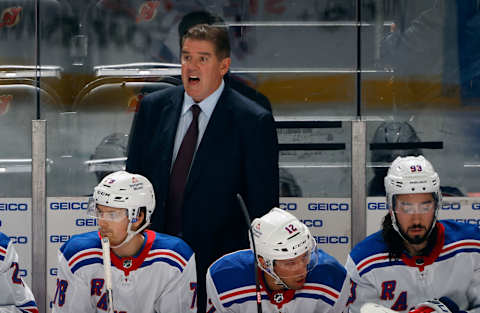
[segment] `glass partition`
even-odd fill
[[[431,161],[440,176],[444,204],[440,212],[440,218],[449,218],[478,226],[478,185],[476,179],[478,166],[478,135],[476,131],[480,114],[478,91],[478,47],[475,29],[479,26],[480,13],[477,1],[433,1],[385,1],[376,3],[374,23],[383,23],[383,27],[375,27],[382,30],[378,36],[367,31],[366,37],[378,37],[376,41],[362,41],[362,52],[365,56],[366,65],[385,72],[382,76],[364,76],[362,80],[362,111],[367,121],[368,134],[367,169],[368,196],[382,198],[369,198],[367,205],[370,222],[368,233],[378,230],[379,221],[385,215],[386,207],[384,197],[383,178],[390,163],[397,156],[422,154]]]
[[[191,15],[208,13],[219,17],[228,28],[232,47],[232,63],[229,81],[234,87],[273,111],[281,144],[280,163],[282,207],[287,207],[311,227],[319,245],[343,261],[350,247],[349,230],[351,158],[351,118],[357,115],[356,92],[356,30],[354,1],[346,2],[349,12],[344,16],[335,15],[336,8],[323,1],[211,1],[207,3],[182,1],[169,2],[153,1],[60,1],[62,10],[47,40],[41,42],[40,54],[53,56],[42,60],[40,65],[57,65],[61,71],[57,77],[42,78],[41,82],[52,87],[58,96],[56,105],[41,101],[41,117],[48,120],[47,154],[52,166],[47,174],[48,246],[47,276],[49,302],[53,297],[56,272],[56,251],[72,234],[97,229],[96,221],[85,216],[86,201],[93,188],[106,173],[125,168],[126,153],[131,123],[142,97],[151,92],[179,84],[179,27],[182,22],[192,24]],[[294,203],[295,209],[285,203]]]
[[[367,185],[367,233],[378,230],[380,220],[386,212],[383,178],[390,163],[396,156],[422,153],[432,162],[440,174],[442,191],[448,199],[440,215],[478,225],[479,190],[475,180],[480,169],[479,110],[479,63],[476,29],[480,22],[478,1],[398,0],[221,1],[217,0],[189,1],[26,0],[0,2],[0,38],[7,48],[0,51],[0,183],[0,230],[14,237],[21,259],[25,259],[24,275],[28,280],[31,261],[29,212],[31,208],[31,119],[47,119],[47,298],[52,301],[55,285],[57,249],[75,233],[98,229],[96,221],[86,216],[87,198],[98,181],[108,173],[125,168],[130,127],[139,103],[146,94],[180,84],[179,39],[186,25],[205,18],[228,27],[232,49],[232,64],[227,80],[232,87],[274,113],[280,145],[280,206],[296,215],[311,229],[319,246],[344,262],[352,241],[350,220],[352,189],[359,184]],[[366,122],[366,182],[352,182],[352,146],[359,143],[352,140],[352,119]]]
[[[32,251],[31,222],[32,196],[31,170],[32,166],[31,145],[31,121],[36,118],[37,99],[41,98],[48,102],[53,101],[53,97],[48,90],[42,88],[37,85],[35,67],[36,62],[35,45],[35,20],[34,1],[1,1],[0,6],[0,40],[2,47],[0,54],[0,147],[0,211],[0,231],[10,237],[12,243],[19,256],[19,274],[31,287]]]
[[[474,129],[479,115],[476,82],[478,76],[475,39],[473,34],[478,22],[478,4],[474,1],[403,1],[393,10],[376,11],[377,20],[384,20],[389,27],[383,27],[380,41],[375,44],[362,41],[362,51],[366,54],[376,49],[379,51],[378,58],[367,63],[389,73],[379,78],[364,77],[362,82],[364,95],[362,106],[365,117],[373,121],[369,124],[370,157],[371,165],[369,173],[374,169],[379,169],[383,163],[392,161],[394,156],[407,153],[424,154],[438,169],[446,194],[454,196],[462,196],[475,195],[478,188],[474,178],[477,157],[476,146],[478,142]],[[371,145],[399,143],[396,147],[392,145],[385,150]]]

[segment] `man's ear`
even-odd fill
[[[231,63],[231,58],[229,57],[227,57],[222,60],[221,61],[220,68],[220,72],[223,77],[228,71]]]
[[[145,215],[144,210],[141,210],[140,208],[139,213],[136,222],[132,223],[133,229],[137,230],[142,224],[145,219]]]

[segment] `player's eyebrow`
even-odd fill
[[[410,205],[414,204],[412,202],[404,201],[400,201],[400,204],[405,205]],[[422,204],[428,204],[433,202],[433,200],[426,200],[422,202],[419,203]]]
[[[103,208],[97,207],[98,210],[103,213],[108,212],[114,212],[118,211],[112,208],[108,208],[102,207]]]
[[[212,53],[208,52],[198,52],[199,55],[208,56],[212,56]],[[184,54],[193,54],[187,50],[183,50],[182,48],[181,53]]]

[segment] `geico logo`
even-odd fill
[[[279,206],[280,209],[287,210],[297,210],[297,204],[295,203],[280,203]]]
[[[25,236],[9,236],[9,237],[13,244],[27,244],[28,240],[29,239]]]
[[[442,206],[442,210],[460,210],[461,206],[460,203],[443,203]]]
[[[57,276],[58,274],[58,268],[50,268],[49,272],[51,276]]]
[[[349,207],[348,203],[309,203],[308,206],[308,210],[325,211],[348,211]]]
[[[323,227],[323,221],[320,219],[314,219],[316,220],[308,219],[303,219],[305,220],[300,220],[308,227]]]
[[[0,203],[0,211],[27,211],[28,209],[28,205],[25,203]]]
[[[387,204],[384,202],[369,202],[367,205],[368,210],[387,210]]]
[[[347,244],[349,243],[349,239],[348,236],[314,236],[317,243],[318,244]]]
[[[21,277],[26,277],[27,275],[27,270],[25,269],[19,269],[18,273],[20,274],[17,274]]]
[[[75,220],[75,225],[78,226],[97,226],[97,220],[94,218],[80,218]]]
[[[70,238],[70,236],[68,235],[51,235],[50,238],[50,242],[53,243],[62,243],[67,242]]]
[[[480,203],[472,203],[472,209],[475,210],[480,210]]]
[[[475,225],[479,227],[480,229],[480,219],[468,218],[464,219],[455,219],[455,221],[467,224]]]
[[[87,210],[88,208],[88,202],[52,202],[50,205],[50,209],[53,210]]]

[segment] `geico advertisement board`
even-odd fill
[[[333,256],[343,264],[350,250],[351,238],[351,225],[350,225],[351,211],[350,198],[280,198],[280,208],[290,212],[303,222],[309,228],[317,243],[318,247]]]
[[[97,230],[97,224],[96,219],[87,216],[88,202],[88,197],[51,197],[47,199],[47,303],[49,307],[55,293],[58,257],[57,253],[62,244],[69,240],[71,236],[75,234]]]
[[[31,198],[0,198],[0,231],[7,235],[13,243],[18,254],[20,267],[19,274],[30,287],[31,285],[31,266],[32,262],[31,229]]]
[[[452,197],[444,197],[442,203],[439,213],[439,219],[451,219],[460,222],[475,225],[480,228],[480,198]],[[369,197],[367,200],[367,236],[381,229],[381,224],[385,215],[388,213],[387,203],[385,197]]]

